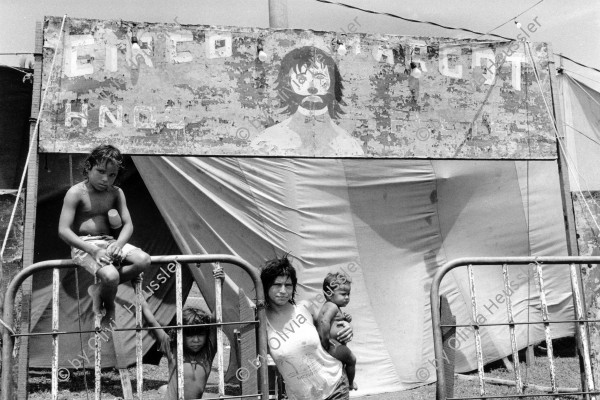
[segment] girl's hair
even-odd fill
[[[96,165],[103,165],[104,163],[109,161],[113,163],[119,170],[123,168],[123,158],[121,153],[118,149],[111,145],[100,145],[92,150],[90,154],[86,158],[83,163],[83,176],[87,177],[88,172]]]
[[[272,259],[267,261],[261,271],[260,277],[262,282],[265,299],[267,306],[269,305],[269,300],[268,291],[278,277],[282,276],[291,278],[293,289],[291,299],[288,301],[292,304],[295,304],[295,300],[297,281],[296,270],[291,264],[288,258],[288,253],[283,256],[284,257]]]
[[[183,325],[187,325],[206,324],[211,323],[211,316],[205,311],[201,309],[188,307],[184,309],[182,313]],[[202,335],[208,335],[210,331],[210,327],[195,326],[193,327],[187,327],[183,328],[183,335],[187,336]],[[176,343],[177,329],[170,329],[169,334],[172,344]]]

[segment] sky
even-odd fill
[[[475,31],[488,32],[498,25],[509,22],[492,33],[514,38],[520,33],[512,19],[535,4],[532,9],[517,18],[523,28],[535,20],[540,25],[530,38],[531,42],[549,42],[554,53],[564,55],[586,65],[600,69],[600,0],[545,0],[536,5],[541,0],[456,0],[452,1],[432,0],[343,0],[344,3],[375,11],[392,13],[407,18],[430,21],[449,26],[467,28]],[[0,53],[30,53],[34,51],[36,21],[42,21],[45,15],[100,19],[118,19],[143,22],[171,22],[183,24],[216,25],[256,27],[269,27],[269,0],[221,0],[217,1],[199,0],[104,0],[92,2],[85,0],[0,0]],[[477,36],[466,32],[444,29],[424,24],[409,22],[383,15],[375,15],[335,5],[322,3],[315,0],[287,0],[288,28],[347,32],[349,24],[355,23],[359,32],[422,36],[472,38]],[[600,92],[600,73],[577,65],[565,59],[562,66],[576,78]],[[0,55],[0,64],[18,65],[20,56],[10,55]],[[559,58],[555,56],[556,66],[559,66]]]

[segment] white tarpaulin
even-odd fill
[[[566,138],[567,161],[570,173],[569,179],[572,191],[595,191],[600,190],[600,159],[598,155],[600,148],[600,93],[568,75],[559,76],[559,91],[563,96],[564,130]]]
[[[349,345],[358,358],[356,381],[362,394],[408,389],[435,380],[429,298],[430,279],[441,264],[456,257],[489,256],[566,255],[565,235],[556,162],[385,160],[134,157],[135,163],[174,237],[185,253],[234,253],[259,267],[265,260],[289,251],[299,272],[299,299],[308,299],[319,305],[322,282],[327,272],[343,269],[353,280],[351,300],[346,311],[353,315],[354,339]],[[510,294],[516,321],[541,321],[537,277],[527,266],[510,268],[513,293],[505,293],[500,266],[476,268],[475,274],[480,322],[506,322],[506,296]],[[568,271],[559,267],[543,267],[551,319],[566,319],[573,316]],[[454,270],[444,281],[443,288],[459,324],[470,323],[470,296],[464,270]],[[510,354],[508,327],[482,327],[484,359],[489,362]],[[229,278],[225,292],[225,320],[237,320],[235,288],[240,287],[253,299],[251,280],[232,266],[224,266]],[[465,328],[458,328],[456,371],[476,369],[473,333]],[[527,328],[522,324],[517,330],[519,347],[544,340],[542,324]],[[201,290],[207,299],[213,299],[213,280],[209,268],[200,268]],[[572,335],[572,327],[564,323],[552,326],[553,337]]]

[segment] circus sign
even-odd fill
[[[39,147],[42,152],[87,152],[100,143],[110,143],[130,154],[157,154],[241,156],[447,158],[556,158],[552,124],[543,100],[550,101],[549,48],[545,43],[497,42],[367,34],[204,26],[79,19],[68,19],[61,34],[61,18],[47,17],[44,32],[44,86],[51,73],[41,121]]]

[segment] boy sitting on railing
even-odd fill
[[[105,313],[101,322],[103,327],[110,328],[110,322],[115,319],[115,300],[118,284],[135,278],[150,265],[150,256],[140,249],[127,243],[133,232],[133,227],[123,191],[113,184],[122,165],[122,157],[119,150],[109,145],[102,145],[95,148],[88,156],[84,163],[83,173],[85,180],[72,186],[66,193],[60,217],[58,233],[61,239],[71,246],[71,256],[75,264],[83,267],[99,279],[99,283],[89,287],[88,292],[92,298],[94,314],[100,316],[104,307]],[[120,215],[123,226],[116,241],[110,234],[109,211],[116,215],[110,215],[111,219],[118,218],[114,210]],[[125,261],[127,265],[120,265],[121,261]]]

